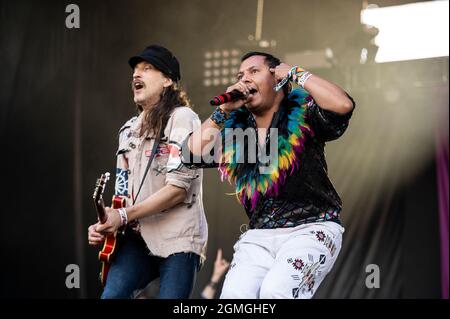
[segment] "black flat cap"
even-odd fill
[[[166,48],[159,45],[150,45],[145,48],[139,55],[131,57],[129,60],[129,64],[132,69],[140,62],[145,61],[151,64],[160,71],[166,75],[170,78],[175,82],[177,82],[181,79],[180,68],[179,63],[176,57]]]

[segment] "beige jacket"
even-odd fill
[[[152,163],[136,202],[141,202],[147,198],[167,184],[174,185],[185,189],[188,193],[185,201],[165,211],[139,219],[140,231],[151,253],[156,256],[165,257],[178,252],[193,252],[205,258],[208,229],[202,201],[202,183],[203,173],[202,169],[189,169],[182,164],[180,158],[180,151],[183,140],[193,131],[200,127],[201,123],[197,114],[187,107],[178,107],[173,111],[165,129]],[[143,112],[138,116],[131,119],[119,130],[119,147],[117,153],[116,192],[127,197],[127,206],[131,206],[138,190],[150,156],[154,141],[154,137],[139,137],[140,127],[144,116]]]

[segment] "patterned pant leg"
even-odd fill
[[[291,234],[288,239],[283,243],[276,256],[276,260],[273,266],[266,276],[261,287],[260,297],[264,299],[307,299],[312,298],[322,281],[331,270],[338,255],[341,248],[342,238],[342,228],[336,224],[337,227],[329,227],[323,223],[317,223],[306,227]]]

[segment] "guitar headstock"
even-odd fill
[[[101,177],[97,179],[95,189],[93,195],[94,202],[97,212],[99,220],[103,223],[106,219],[104,208],[103,194],[106,186],[106,184],[110,177],[110,173],[106,172],[100,176]]]

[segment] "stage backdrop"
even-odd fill
[[[225,89],[226,85],[204,87],[204,53],[236,48],[242,53],[256,48],[249,44],[249,36],[255,32],[256,1],[156,0],[152,1],[77,1],[81,16],[79,29],[68,29],[65,24],[68,1],[0,1],[0,58],[2,65],[0,80],[0,120],[3,180],[6,191],[1,210],[2,215],[0,279],[1,298],[97,298],[102,290],[98,281],[97,249],[87,246],[87,226],[97,220],[91,198],[96,178],[105,171],[114,172],[117,132],[120,126],[135,113],[130,87],[131,71],[126,60],[149,44],[158,43],[169,47],[179,58],[182,68],[182,84],[192,99],[195,111],[205,120],[210,113],[209,98]],[[265,49],[284,59],[291,53],[333,48],[337,54],[334,64],[310,70],[338,83],[352,95],[357,105],[348,130],[340,140],[330,143],[326,149],[330,176],[344,202],[342,217],[345,228],[343,249],[334,268],[317,293],[316,298],[437,298],[441,296],[439,221],[435,157],[435,135],[443,127],[448,136],[448,58],[394,63],[359,65],[357,57],[362,45],[360,19],[361,2],[354,0],[306,1],[283,0],[264,2],[263,38],[276,41],[276,45]],[[209,279],[217,249],[222,248],[226,259],[232,258],[232,247],[247,219],[233,196],[225,195],[233,190],[227,183],[220,182],[218,172],[213,169],[205,172],[203,192],[209,230],[208,259],[198,278],[193,297],[198,298],[201,290]],[[66,284],[66,267],[72,264],[80,266],[80,289],[67,289]],[[380,288],[368,289],[366,282],[368,265],[377,265],[380,270]],[[391,5],[411,1],[383,1]],[[106,198],[113,194],[110,186]]]

